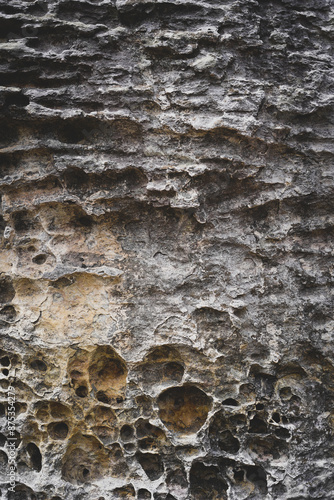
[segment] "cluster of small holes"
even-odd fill
[[[0,363],[3,368],[2,369],[2,373],[5,377],[9,377],[8,376],[10,372],[9,370],[11,365],[10,358],[7,356],[5,356],[0,359]]]
[[[79,386],[76,390],[75,392],[78,397],[83,398],[87,397],[88,393],[88,388],[85,386]]]
[[[153,415],[160,418],[171,433],[181,434],[186,431],[178,422],[184,417],[192,423],[192,419],[196,417],[191,432],[198,432],[205,422],[212,403],[210,397],[196,385],[188,383],[166,387],[154,399],[143,392],[135,398],[138,408],[132,410],[132,418],[123,417],[110,424],[95,421],[95,414],[88,420],[92,408],[91,403],[94,399],[100,403],[93,408],[102,408],[121,415],[125,411],[116,405],[123,403],[124,398],[119,395],[113,399],[109,396],[108,387],[103,381],[104,374],[108,374],[109,366],[97,359],[95,363],[97,367],[93,373],[102,387],[99,391],[91,382],[92,362],[79,366],[73,364],[73,368],[68,373],[73,384],[72,393],[83,410],[89,435],[98,438],[96,442],[108,449],[118,443],[120,456],[137,462],[148,479],[155,481],[165,473],[166,465],[163,449],[172,445],[162,429],[151,424],[149,420]],[[271,446],[276,446],[276,441],[285,444],[291,439],[291,429],[286,427],[288,420],[281,412],[280,403],[274,411],[269,399],[265,397],[254,398],[253,403],[247,403],[246,414],[243,393],[236,397],[221,398],[221,410],[224,418],[213,426],[213,420],[219,411],[210,420],[208,429],[210,442],[213,448],[217,445],[223,455],[233,456],[236,465],[231,476],[236,483],[264,481],[261,469],[255,470],[247,469],[238,460],[239,452],[245,445],[256,451],[254,445],[257,439]],[[55,418],[49,408],[39,428],[47,433],[49,442],[54,446],[65,446],[64,450],[68,449],[74,435],[71,418]],[[36,443],[32,442],[25,446],[30,459],[30,467],[37,471],[42,468],[42,456]],[[173,373],[182,364],[158,359],[159,370],[154,373],[154,377],[160,376],[160,364],[162,374],[167,374],[172,385]],[[42,374],[49,370],[48,365],[40,352],[27,361],[31,369]],[[79,465],[80,482],[91,483],[97,475],[83,460]],[[277,391],[281,399],[290,402],[295,397],[290,388],[284,387]],[[1,370],[9,369],[11,362],[10,356],[4,355],[0,358]],[[152,492],[141,487],[137,492],[137,498],[152,498]],[[205,480],[207,466],[202,464],[199,468]],[[195,488],[185,477],[185,488]],[[170,492],[169,496],[159,494],[161,498],[174,498]],[[225,488],[225,483],[221,482],[221,487]],[[44,410],[39,412],[39,419]],[[104,357],[106,351],[101,351]],[[179,417],[175,418],[175,411]]]

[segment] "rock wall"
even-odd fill
[[[0,310],[1,325],[0,434],[1,498],[40,500],[157,500],[332,499],[334,490],[333,331],[333,62],[334,12],[332,0],[9,0],[1,0],[0,35],[1,71],[1,241]],[[7,385],[16,388],[17,493],[8,492]]]

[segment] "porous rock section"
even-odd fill
[[[10,382],[16,388],[17,492],[7,498],[37,500],[157,500],[332,499],[334,490],[333,333],[332,304],[333,262],[333,2],[329,0],[39,0],[1,0],[0,34],[1,74],[1,219],[0,283],[1,349],[0,440],[1,498],[6,498],[8,489],[6,438],[7,387]]]

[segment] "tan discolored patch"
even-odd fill
[[[90,482],[101,478],[108,474],[109,462],[109,457],[107,452],[99,441],[94,437],[78,433],[71,439],[63,459],[62,476],[66,481],[77,484]]]
[[[96,396],[98,400],[104,402],[105,398],[111,401],[119,398],[123,398],[126,384],[127,372],[127,368],[124,361],[110,346],[101,347],[95,350],[92,356],[89,367],[89,379],[91,387],[97,391]]]
[[[112,402],[122,402],[125,394],[127,374],[127,367],[125,362],[116,352],[111,346],[100,346],[91,351],[80,349],[70,358],[68,365],[68,374],[70,378],[70,383],[77,397],[83,399],[90,395],[102,403],[109,404]]]
[[[105,328],[115,323],[115,317],[117,309],[117,305],[113,304],[111,297],[114,288],[112,279],[100,277],[83,273],[62,278],[49,288],[47,298],[41,307],[41,317],[37,328],[39,333],[43,335],[50,342],[55,342],[64,337],[68,337],[72,339],[94,334],[104,336]]]

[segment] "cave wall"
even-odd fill
[[[0,31],[1,76],[0,153],[1,210],[0,223],[0,447],[0,498],[28,500],[158,500],[333,499],[334,412],[333,307],[333,3],[329,0],[47,0],[1,0]],[[17,493],[8,493],[7,390],[10,383],[16,389]]]

